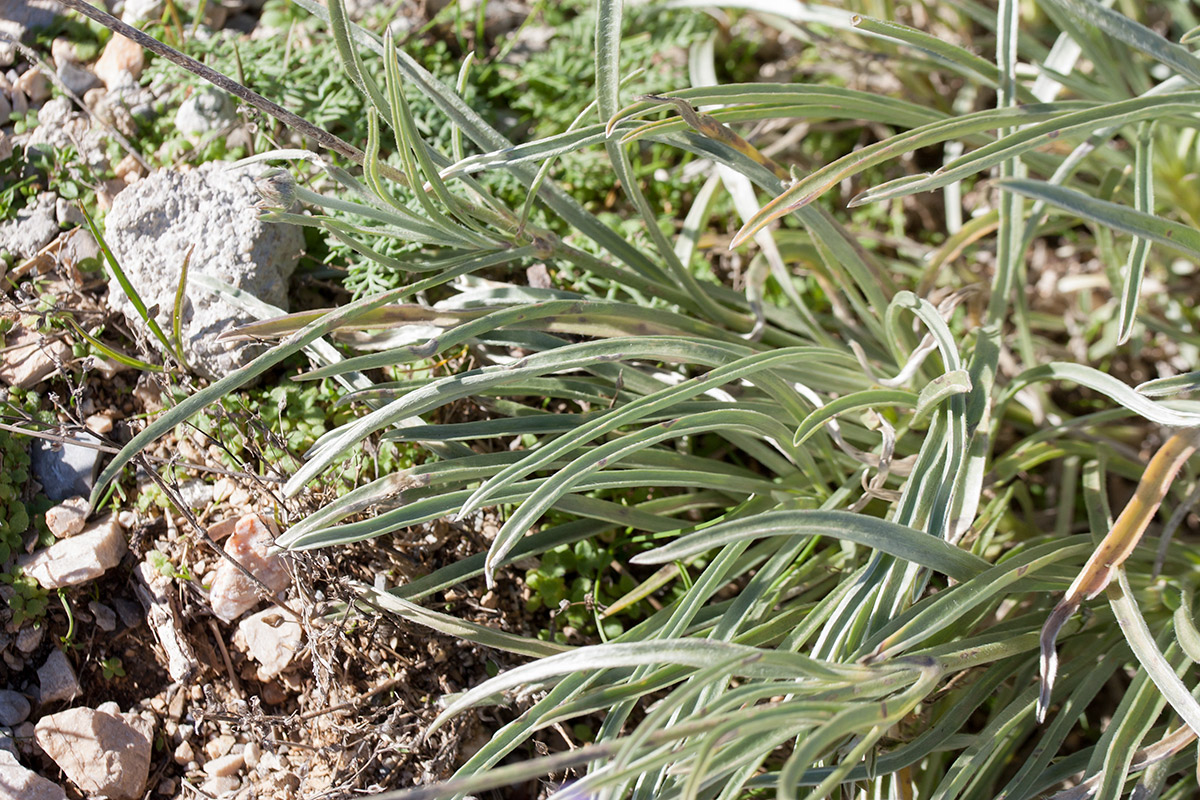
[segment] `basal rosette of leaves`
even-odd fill
[[[274,217],[320,228],[361,255],[407,276],[404,286],[336,309],[267,320],[240,333],[284,340],[248,367],[185,400],[137,436],[103,473],[96,496],[145,444],[301,348],[317,363],[304,379],[336,378],[365,413],[319,437],[284,489],[292,496],[373,435],[420,445],[430,458],[348,493],[287,529],[279,544],[298,550],[361,540],[492,506],[512,508],[489,550],[403,586],[363,589],[364,613],[376,608],[532,660],[451,700],[434,725],[504,692],[533,698],[445,783],[402,795],[449,798],[570,770],[555,798],[890,797],[1193,797],[1196,787],[1194,669],[1200,638],[1192,618],[1198,559],[1193,546],[1131,547],[1139,533],[1110,511],[1110,485],[1155,496],[1179,523],[1194,498],[1195,468],[1146,471],[1147,456],[1167,428],[1200,428],[1200,406],[1177,395],[1196,386],[1194,374],[1133,385],[1106,370],[1140,347],[1171,345],[1184,361],[1196,355],[1193,307],[1169,290],[1151,302],[1142,296],[1148,277],[1186,293],[1189,274],[1176,261],[1200,256],[1186,189],[1156,203],[1157,180],[1194,149],[1200,61],[1182,44],[1092,0],[1044,0],[1036,31],[1056,30],[1048,42],[1027,31],[1017,2],[922,7],[994,33],[986,56],[913,28],[824,6],[731,0],[720,13],[758,15],[758,24],[841,38],[903,60],[905,70],[948,74],[964,96],[995,98],[985,106],[921,103],[829,82],[718,84],[714,39],[692,48],[689,86],[638,99],[621,92],[622,3],[596,4],[596,100],[560,133],[531,141],[509,142],[393,43],[349,24],[337,0],[328,9],[298,0],[331,25],[348,78],[371,104],[362,174],[324,167],[346,194],[315,195],[280,170],[266,187],[285,209],[297,200],[330,213]],[[643,581],[616,605],[680,584],[671,601],[604,643],[580,647],[528,639],[449,617],[420,603],[467,579],[512,580],[509,564],[598,536]],[[865,186],[853,204],[894,202],[918,192],[943,191],[948,230],[922,261],[869,249],[818,198],[917,153],[940,153],[938,168]],[[1028,307],[1029,249],[1047,237],[1097,250],[1112,294],[1080,355],[1063,321]],[[762,119],[870,123],[888,134],[800,175],[738,134]],[[555,159],[585,149],[603,151],[640,235],[617,233],[555,183]],[[683,220],[667,220],[642,192],[633,167],[648,141],[712,163]],[[1047,641],[1042,628],[1104,536],[1131,545],[1090,604]],[[720,199],[745,223],[732,244],[751,247],[741,289],[715,279],[703,241]],[[600,715],[593,744],[533,761],[498,765],[540,728]],[[507,281],[534,264],[585,272],[612,289],[611,298]],[[466,347],[475,366],[456,374],[375,384],[368,371],[439,360]],[[418,90],[442,111],[451,146],[435,149],[413,123],[404,88]],[[478,175],[499,169],[528,187],[529,203],[514,208],[492,197]],[[487,411],[486,419],[436,423],[436,413],[465,398]],[[1179,40],[1191,12],[1172,2],[1154,20]],[[416,252],[392,258],[363,243],[383,235],[418,244]],[[989,255],[989,270],[952,267],[961,252]],[[321,337],[350,337],[362,353],[347,359]],[[675,0],[659,13],[688,15],[713,4]],[[568,236],[530,224],[535,202]],[[322,163],[309,152],[287,150],[268,157]],[[986,207],[964,220],[966,193]],[[412,189],[413,203],[397,202],[396,183]]]

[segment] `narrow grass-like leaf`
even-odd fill
[[[1200,84],[1200,59],[1179,45],[1172,43],[1148,28],[1120,13],[1092,0],[1045,0],[1046,3],[1069,14],[1084,25],[1095,26],[1108,35],[1142,52],[1179,73],[1196,84]]]
[[[117,453],[97,478],[90,499],[93,508],[102,496],[107,485],[120,474],[121,470],[146,447],[207,406],[253,379],[335,328],[344,320],[353,319],[356,314],[372,310],[399,297],[403,290],[398,289],[351,303],[326,317],[312,323],[234,372],[182,401],[145,428]]]
[[[1010,134],[958,158],[926,176],[907,176],[872,187],[851,200],[850,207],[856,207],[941,188],[992,167],[1009,158],[1045,147],[1065,136],[1093,133],[1132,123],[1163,119],[1175,114],[1182,115],[1191,113],[1200,101],[1200,92],[1191,91],[1165,95],[1149,95],[1062,114],[1040,123],[1024,126]]]
[[[1183,651],[1193,662],[1200,663],[1200,632],[1197,628],[1192,614],[1191,603],[1192,598],[1189,593],[1184,593],[1179,606],[1173,616],[1173,623],[1177,641]]]
[[[887,39],[893,39],[929,55],[949,66],[954,70],[994,88],[998,88],[1001,80],[1000,70],[995,64],[982,57],[970,52],[950,41],[892,21],[884,21],[856,15],[850,20],[857,30]],[[1027,92],[1027,99],[1032,99],[1032,95]]]
[[[1118,345],[1127,342],[1133,331],[1149,249],[1149,242],[1135,234],[1128,259],[1122,274],[1125,283],[1120,292],[1121,300],[1118,333]],[[1153,162],[1154,126],[1151,122],[1139,126],[1135,151],[1134,180],[1134,209],[1151,216],[1154,211],[1154,191]]]
[[[1180,375],[1150,380],[1138,385],[1135,390],[1141,394],[1150,397],[1165,396],[1200,389],[1200,371],[1194,371]]]
[[[1035,105],[984,111],[932,123],[907,131],[844,156],[816,170],[776,197],[740,229],[730,246],[739,246],[772,221],[805,206],[842,181],[869,168],[920,148],[971,135],[1001,128],[1039,123],[1056,117],[1065,111],[1079,109],[1079,104],[1060,103],[1051,105]]]
[[[364,584],[352,584],[351,588],[358,593],[369,604],[436,631],[483,646],[533,658],[543,658],[575,649],[567,646],[509,633],[466,621],[425,608],[391,593],[380,592]]]
[[[1001,188],[1059,207],[1081,217],[1174,249],[1194,258],[1200,258],[1200,233],[1191,227],[1108,201],[1096,199],[1078,191],[1027,179],[1012,179],[997,182]]]
[[[149,363],[128,355],[107,345],[86,331],[72,317],[68,316],[64,318],[74,331],[90,345],[106,357],[137,370],[159,373],[166,371],[163,366]]]
[[[1137,659],[1173,709],[1195,733],[1200,734],[1200,705],[1177,675],[1174,669],[1160,651],[1135,601],[1124,570],[1119,568],[1116,575],[1116,585],[1110,587],[1108,597],[1126,640]]]
[[[524,685],[541,683],[559,676],[582,670],[590,671],[661,664],[682,665],[700,669],[710,666],[715,659],[726,660],[737,666],[735,672],[741,676],[800,681],[817,678],[827,681],[859,683],[876,676],[907,674],[916,671],[910,666],[881,670],[820,662],[797,654],[772,652],[725,642],[690,639],[658,639],[653,641],[593,645],[546,658],[508,671],[460,695],[430,725],[426,735],[436,730],[452,717],[490,696]]]
[[[967,371],[959,369],[937,377],[925,386],[919,394],[911,425],[917,425],[930,415],[946,400],[952,397],[969,393],[972,387]]]
[[[181,265],[179,281],[176,290],[171,318],[172,322],[172,338],[174,346],[173,351],[179,359],[180,363],[186,366],[187,362],[184,354],[182,333],[183,309],[188,278],[190,260],[195,247],[194,243],[188,250]]]
[[[840,415],[858,410],[883,406],[893,406],[916,407],[918,400],[918,394],[909,391],[896,389],[868,389],[838,398],[823,405],[815,410],[799,424],[793,438],[793,445],[799,447],[821,429],[821,427]]]
[[[165,353],[174,354],[175,350],[171,341],[163,331],[154,317],[150,316],[144,302],[124,272],[86,208],[80,204],[79,208],[89,229],[100,248],[105,260],[125,296],[133,306],[140,317],[161,345]]]
[[[1084,365],[1065,362],[1053,362],[1028,369],[1015,377],[1002,398],[1002,402],[1007,402],[1021,388],[1045,380],[1073,382],[1103,394],[1120,405],[1151,421],[1162,425],[1186,427],[1200,426],[1200,411],[1181,411],[1161,403],[1148,400],[1145,396],[1108,374]]]
[[[968,580],[988,568],[987,562],[940,539],[896,523],[863,515],[834,511],[773,511],[748,519],[724,523],[678,539],[665,546],[634,556],[631,561],[641,564],[661,564],[688,557],[740,540],[785,535],[823,536],[857,543],[945,574],[957,580]]]

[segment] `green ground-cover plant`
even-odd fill
[[[1191,209],[1156,201],[1157,178],[1193,140],[1200,62],[1179,40],[1192,23],[1182,3],[1163,4],[1153,29],[1090,0],[1043,0],[1026,28],[1017,2],[933,4],[935,18],[990,31],[991,51],[983,55],[886,19],[866,19],[836,8],[730,0],[721,6],[754,22],[904,52],[905,69],[952,76],[966,100],[933,105],[834,84],[718,83],[711,41],[693,47],[689,86],[642,99],[621,91],[622,3],[600,0],[594,9],[595,109],[573,128],[514,144],[391,40],[350,25],[337,3],[300,3],[330,24],[347,77],[369,102],[365,168],[357,175],[291,150],[261,156],[314,162],[350,194],[318,195],[280,170],[266,187],[282,209],[299,199],[333,215],[276,214],[354,240],[383,233],[413,246],[402,258],[348,245],[406,278],[400,287],[334,309],[265,321],[241,333],[285,339],[249,366],[184,400],[137,436],[104,471],[96,497],[141,448],[239,386],[306,347],[318,365],[300,379],[336,379],[365,413],[321,434],[283,490],[294,496],[372,436],[418,444],[428,458],[354,490],[287,528],[278,544],[300,550],[377,537],[448,514],[464,518],[487,506],[513,507],[489,550],[399,587],[360,587],[365,605],[533,660],[449,700],[434,726],[504,692],[538,693],[443,785],[413,790],[406,797],[452,797],[570,770],[556,797],[1006,797],[1189,797],[1196,792],[1194,741],[1200,710],[1190,688],[1200,650],[1192,607],[1200,558],[1162,529],[1161,558],[1145,546],[1110,564],[1107,603],[1093,603],[1047,641],[1042,626],[1104,536],[1136,534],[1110,504],[1110,487],[1139,483],[1181,523],[1194,494],[1196,470],[1145,472],[1146,452],[1171,428],[1200,428],[1200,407],[1177,395],[1196,386],[1195,375],[1168,377],[1195,360],[1193,283],[1175,261],[1200,257]],[[654,595],[667,601],[605,642],[583,647],[525,639],[422,607],[447,587],[482,577],[488,586],[516,579],[511,563],[556,552],[589,541],[642,579],[615,607]],[[947,222],[944,244],[870,253],[819,199],[867,170],[931,149],[945,154],[936,169],[862,187],[856,206],[942,190]],[[879,124],[896,131],[800,174],[739,135],[743,123],[777,119]],[[1097,253],[1112,298],[1067,297],[1057,313],[1032,306],[1030,249],[1037,241]],[[640,186],[634,165],[649,141],[711,162],[711,172],[677,226]],[[638,236],[608,225],[558,184],[552,160],[585,148],[602,148]],[[727,194],[744,225],[733,244],[755,246],[737,289],[714,274],[702,243],[717,194]],[[500,765],[539,729],[600,713],[604,717],[589,746],[528,762]],[[422,134],[406,96],[418,91],[478,153],[447,151]],[[440,359],[467,346],[477,365],[452,375],[371,381],[372,371]],[[536,262],[593,276],[570,291],[495,280]],[[528,188],[551,227],[493,193],[483,176],[501,169]],[[368,351],[347,359],[321,339],[332,333],[370,335]],[[488,412],[466,422],[441,413],[467,398]],[[387,179],[379,159],[386,138],[404,180]],[[691,14],[698,1],[658,4],[662,14]],[[1167,287],[1164,299],[1144,299],[1147,274]],[[1084,313],[1111,319],[1088,328],[1077,323]],[[968,188],[982,213],[963,214]]]

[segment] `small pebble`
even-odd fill
[[[112,431],[113,427],[113,420],[111,416],[107,414],[93,414],[85,419],[85,425],[88,429],[97,434],[106,434]]]
[[[20,562],[25,574],[35,579],[43,588],[52,589],[82,584],[94,580],[119,563],[127,549],[127,543],[121,530],[113,518],[109,516],[86,527],[80,532],[68,538],[62,539],[28,557],[23,557]]]
[[[7,689],[0,689],[0,726],[10,728],[19,724],[27,719],[31,710],[29,700],[21,693]]]
[[[21,653],[28,654],[32,653],[37,650],[41,643],[44,635],[44,628],[39,625],[23,627],[16,636],[16,647]]]
[[[222,477],[213,483],[213,498],[214,502],[220,502],[230,497],[236,489],[238,484],[229,477]],[[236,520],[231,520],[231,524],[236,524]],[[229,532],[233,532],[231,526]]]
[[[183,741],[176,748],[173,755],[174,760],[179,766],[184,766],[193,761],[195,757],[194,751],[190,743]]]
[[[279,554],[268,554],[274,537],[258,515],[251,514],[240,519],[233,533],[224,544],[224,551],[240,564],[272,592],[280,592],[290,585],[291,577],[285,560]],[[258,586],[243,575],[241,570],[227,559],[222,559],[218,564],[210,586],[209,601],[214,614],[224,622],[231,622],[259,603]]]
[[[253,769],[258,765],[261,754],[261,747],[255,742],[252,741],[246,744],[243,753],[244,762],[247,768]]]
[[[216,760],[229,753],[236,741],[232,735],[225,734],[216,737],[205,744],[205,753],[210,760]]]
[[[26,721],[17,726],[12,730],[18,746],[22,753],[29,754],[33,753],[37,746],[35,740],[35,727],[34,723],[30,721]]]
[[[76,674],[69,660],[62,650],[55,649],[47,658],[38,672],[38,676],[40,691],[40,699],[43,704],[56,701],[70,701],[80,693],[80,688]]]
[[[50,82],[46,75],[38,68],[33,68],[28,70],[19,77],[15,83],[15,88],[25,93],[33,104],[41,104],[50,98]]]
[[[234,753],[211,760],[206,763],[203,768],[206,774],[212,777],[223,777],[235,775],[241,770],[245,763],[243,754]]]
[[[18,758],[20,754],[14,731],[10,728],[0,726],[0,749],[8,752]]]
[[[277,680],[263,684],[261,697],[264,703],[274,706],[283,704],[287,700],[288,696],[286,692]]]
[[[220,776],[210,778],[201,785],[200,790],[210,796],[218,798],[235,793],[241,786],[241,781],[235,776]]]
[[[73,536],[84,529],[90,507],[88,501],[79,495],[68,499],[46,511],[45,520],[48,528],[57,538],[61,539]]]
[[[118,615],[125,626],[131,628],[136,627],[142,623],[144,616],[144,612],[140,604],[125,598],[115,598],[114,603]]]
[[[97,601],[89,601],[88,608],[95,618],[97,626],[104,632],[113,632],[116,628],[117,616],[115,611],[109,607]]]

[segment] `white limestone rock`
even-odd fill
[[[71,357],[70,347],[61,339],[45,336],[32,328],[19,323],[3,336],[4,358],[0,360],[0,380],[10,386],[23,389],[31,388],[55,373],[58,363],[66,363]],[[4,235],[0,229],[0,242]]]
[[[303,632],[300,624],[277,607],[271,607],[248,617],[240,623],[233,642],[261,665],[257,669],[257,680],[264,682],[270,681],[282,673],[291,663],[303,646]]]
[[[211,162],[185,173],[162,169],[140,180],[116,196],[106,222],[108,244],[147,307],[159,307],[157,321],[168,330],[182,265],[190,249],[189,276],[205,275],[236,287],[272,305],[286,309],[288,283],[304,244],[299,227],[262,221],[255,206],[259,199],[253,168],[229,170],[227,164]],[[259,345],[216,340],[220,334],[251,320],[250,316],[193,280],[188,280],[182,327],[185,354],[191,367],[205,377],[216,380],[243,366],[263,351]],[[115,281],[109,283],[108,304],[124,312],[131,325],[142,328],[140,317]]]
[[[259,580],[273,593],[279,593],[290,585],[291,577],[283,557],[278,554],[267,555],[273,540],[270,531],[257,515],[247,515],[239,520],[234,532],[225,543],[224,550]],[[210,604],[216,616],[226,622],[231,622],[259,603],[258,586],[226,559],[219,561],[210,591]]]
[[[44,717],[36,724],[36,742],[46,753],[81,790],[91,796],[99,796],[115,800],[136,800],[142,796],[148,779],[151,753],[151,740],[140,730],[117,715],[86,708],[74,708]]]
[[[45,520],[48,528],[59,539],[68,538],[77,534],[84,529],[90,508],[87,500],[79,495],[66,500],[46,511]]]
[[[34,578],[43,589],[54,589],[81,584],[96,579],[118,564],[126,551],[127,544],[121,528],[114,517],[110,515],[94,523],[77,535],[60,541],[29,556],[22,557],[19,562],[25,574]]]
[[[58,785],[22,766],[15,755],[6,749],[0,747],[0,800],[68,800],[65,791]]]

